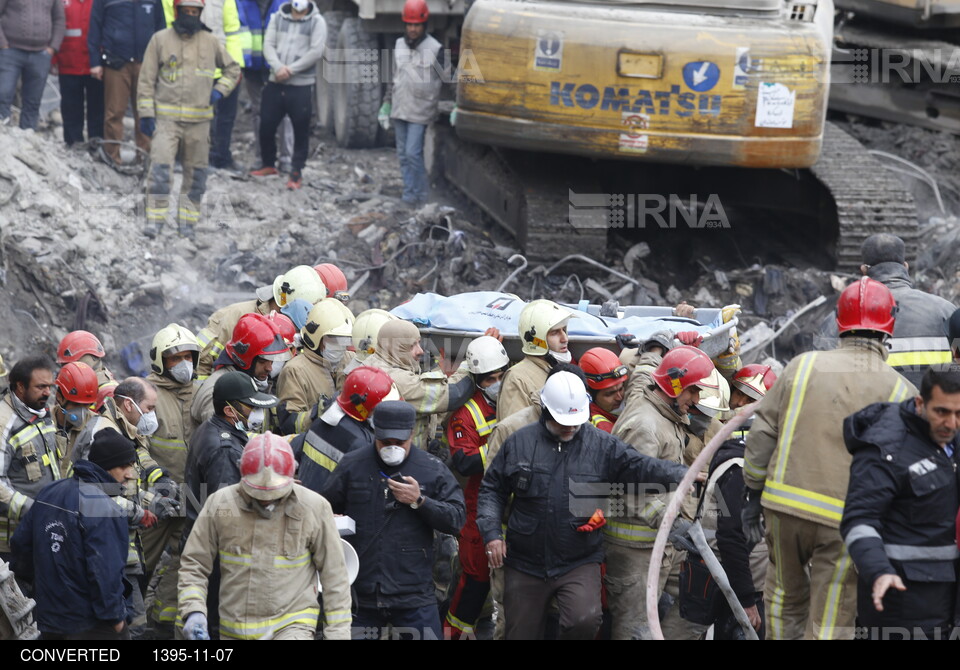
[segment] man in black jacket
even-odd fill
[[[899,403],[876,403],[844,419],[844,440],[852,456],[850,482],[840,529],[858,571],[858,624],[866,628],[858,636],[872,639],[907,638],[947,639],[954,629],[958,558],[955,525],[960,499],[957,471],[957,436],[960,431],[960,368],[942,371],[930,370],[923,377],[919,397]]]
[[[560,637],[567,639],[593,639],[601,622],[601,585],[600,566],[605,551],[601,534],[597,531],[604,523],[594,511],[620,483],[663,491],[663,487],[681,481],[687,467],[642,455],[622,441],[588,423],[590,398],[581,379],[572,373],[558,372],[549,378],[540,395],[544,410],[538,423],[523,427],[508,438],[483,477],[479,496],[477,522],[492,568],[505,567],[506,639],[538,639],[543,637],[548,603],[555,596],[560,612]],[[500,523],[509,496],[514,496],[504,541]]]
[[[411,448],[416,412],[412,406],[402,401],[383,401],[374,409],[375,445],[345,454],[320,493],[331,503],[334,513],[347,515],[356,521],[356,534],[347,538],[357,551],[361,569],[354,584],[359,608],[353,617],[353,639],[378,639],[384,626],[393,624],[395,636],[417,639],[440,639],[441,630],[432,576],[434,531],[457,534],[465,521],[465,506],[462,492],[450,471],[440,460],[424,451]]]

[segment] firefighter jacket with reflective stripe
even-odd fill
[[[550,360],[543,356],[531,356],[527,355],[523,360],[509,368],[504,376],[501,389],[497,403],[497,419],[502,421],[517,412],[527,407],[540,404],[540,393],[547,379],[551,366]]]
[[[286,411],[292,415],[284,425],[285,433],[300,433],[305,431],[311,420],[311,411],[316,405],[324,406],[328,400],[335,398],[336,392],[334,370],[335,366],[314,351],[304,347],[299,354],[285,364],[278,377],[277,394]]]
[[[159,426],[156,432],[148,438],[150,454],[166,473],[177,482],[183,482],[187,455],[187,446],[193,427],[190,415],[190,409],[196,386],[191,382],[181,384],[165,375],[151,374],[147,379],[157,387],[157,399],[156,412]]]
[[[138,81],[137,104],[141,118],[153,117],[186,123],[210,121],[213,117],[213,108],[210,102],[211,94],[214,88],[224,96],[228,96],[239,82],[241,68],[229,55],[216,37],[206,30],[201,30],[191,36],[181,35],[169,28],[155,34],[146,50]],[[215,80],[217,67],[223,70],[223,75]]]
[[[236,0],[206,0],[200,17],[202,22],[224,46],[233,60],[243,67],[244,63],[244,50],[243,46],[246,40],[243,35],[246,29],[242,25],[239,15]],[[176,18],[174,6],[174,0],[163,0],[163,7],[166,27],[171,27]],[[222,76],[219,69],[216,77]]]
[[[57,452],[55,427],[48,413],[42,419],[32,414],[10,389],[4,391],[0,405],[0,487],[0,552],[10,553],[9,542],[19,520],[28,510],[39,493],[45,486],[61,477],[60,464],[61,457]]]
[[[505,565],[538,578],[552,579],[583,565],[603,562],[604,548],[602,534],[595,532],[578,532],[577,528],[585,524],[599,507],[612,516],[612,509],[622,498],[618,484],[629,484],[641,488],[647,485],[667,487],[680,481],[687,469],[678,463],[669,463],[640,453],[619,439],[587,423],[582,425],[570,442],[559,443],[546,429],[544,417],[536,423],[522,428],[508,438],[485,474],[479,494],[477,524],[485,544],[504,537],[501,521],[508,498],[514,496],[505,535],[507,547]]]
[[[476,507],[480,484],[487,462],[487,441],[496,424],[496,409],[487,399],[483,391],[478,389],[471,399],[462,407],[452,414],[447,429],[447,439],[451,455],[450,465],[461,482],[463,488],[467,514],[466,522],[461,532],[461,536],[477,536],[476,521]]]
[[[590,402],[590,420],[593,425],[601,430],[609,433],[613,433],[613,427],[617,417],[614,415],[601,409],[600,406],[593,402]]]
[[[689,424],[686,416],[680,416],[655,390],[647,386],[636,390],[624,408],[614,427],[613,435],[623,440],[637,451],[649,457],[662,459],[674,463],[681,463],[683,452],[688,440],[686,429]],[[609,518],[603,530],[606,539],[615,544],[632,547],[650,547],[656,538],[657,528],[672,494],[664,492],[657,495],[644,495],[640,490],[629,490],[625,496],[625,514],[615,518]]]
[[[240,21],[243,27],[241,34],[241,43],[244,60],[243,67],[255,70],[267,70],[268,66],[263,54],[263,40],[267,25],[273,14],[279,7],[276,2],[269,4],[255,0],[237,0],[237,7]]]
[[[345,414],[334,401],[311,425],[308,431],[293,438],[291,445],[299,463],[297,475],[303,486],[317,492],[321,491],[330,475],[345,454],[374,445],[374,436],[372,427],[366,422],[360,422]]]
[[[898,403],[879,403],[871,405],[846,418],[843,427],[845,444],[852,457],[850,480],[840,530],[862,579],[870,585],[882,574],[898,574],[906,581],[955,582],[958,551],[955,536],[955,526],[960,500],[957,472],[957,453],[949,457],[945,450],[930,439],[928,422],[916,414],[914,398]]]
[[[207,325],[196,336],[201,349],[197,370],[198,382],[203,380],[212,372],[214,363],[223,351],[225,344],[231,340],[233,331],[241,317],[246,314],[257,313],[266,316],[270,314],[269,303],[255,299],[239,303],[235,303],[222,308],[213,313],[208,319]]]
[[[762,400],[747,438],[744,468],[745,485],[754,490],[763,490],[762,503],[765,508],[837,528],[841,520],[849,475],[850,455],[843,446],[843,419],[867,405],[877,402],[897,402],[916,395],[917,389],[885,362],[886,350],[877,339],[848,337],[841,339],[839,349],[823,352],[809,352],[794,358]]]
[[[209,497],[191,531],[181,558],[178,587],[179,624],[195,611],[207,615],[206,606],[209,576],[218,559],[220,570],[219,609],[220,637],[234,639],[270,639],[280,630],[291,625],[317,626],[320,617],[317,582],[322,586],[324,614],[324,639],[349,640],[352,603],[343,550],[330,505],[323,497],[298,485],[269,512],[257,509],[260,503],[247,496],[237,484],[218,491]]]

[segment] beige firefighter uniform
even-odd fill
[[[196,336],[201,349],[197,367],[197,381],[204,381],[212,372],[214,363],[223,351],[226,343],[231,340],[234,329],[242,316],[253,313],[258,313],[264,316],[268,316],[270,312],[270,302],[255,299],[232,304],[222,308],[213,313],[208,319],[207,325]]]
[[[77,427],[70,425],[65,428],[56,427],[56,437],[57,451],[61,456],[61,461],[70,463],[74,462],[72,456],[73,449],[87,423],[97,415],[88,414],[86,419],[81,426]]]
[[[317,573],[323,589],[324,639],[350,639],[351,598],[342,545],[329,503],[322,496],[296,484],[291,493],[277,502],[269,519],[253,507],[260,504],[246,495],[237,484],[218,490],[207,499],[191,532],[183,553],[179,581],[179,625],[193,612],[206,613],[208,578],[218,557],[221,576],[219,612],[221,637],[236,639],[271,639],[288,638],[312,639],[319,620]]]
[[[642,393],[643,387],[653,383],[652,374],[662,361],[662,357],[654,352],[638,353],[639,349],[624,349],[620,355],[620,359],[629,369],[630,375],[624,387],[624,397],[623,402],[624,408],[633,395]]]
[[[335,366],[314,351],[304,347],[301,353],[285,364],[278,378],[277,394],[281,403],[286,403],[286,411],[297,415],[294,433],[305,432],[309,427],[311,420],[311,411],[321,397],[328,399],[334,398],[336,394],[335,377]]]
[[[502,421],[513,414],[532,405],[538,405],[540,393],[546,381],[551,365],[545,356],[528,356],[508,370],[504,376],[497,404],[497,421]]]
[[[851,458],[845,447],[842,432],[843,418],[872,403],[900,401],[917,393],[917,389],[885,363],[887,351],[877,339],[848,337],[835,350],[805,353],[793,359],[763,399],[747,438],[744,466],[744,484],[755,492],[761,490],[770,559],[764,594],[767,611],[767,635],[769,639],[818,639],[853,638],[856,609],[856,572],[838,530],[846,496]]]
[[[43,487],[61,477],[61,454],[57,452],[56,429],[49,415],[39,418],[32,414],[10,389],[4,391],[0,407],[0,488],[0,553],[11,553],[10,541],[19,521],[33,503],[34,499]]]
[[[636,489],[626,491],[622,513],[614,508],[603,530],[607,546],[607,570],[605,580],[613,626],[612,639],[632,639],[638,636],[644,640],[648,635],[645,592],[647,576],[658,527],[670,498],[670,494],[646,495]],[[679,415],[654,390],[645,386],[637,389],[614,426],[613,435],[625,441],[642,454],[680,464],[687,439],[688,418]],[[669,545],[661,565],[659,591],[663,590],[674,564],[679,558]]]
[[[177,219],[183,232],[190,234],[199,219],[202,199],[205,192],[210,141],[210,123],[214,115],[211,96],[213,90],[217,90],[226,98],[236,86],[241,76],[240,68],[213,33],[202,30],[192,35],[181,36],[172,27],[154,34],[146,50],[138,79],[137,104],[140,119],[157,118],[157,125],[151,146],[151,168],[146,210],[147,228],[157,232],[167,217],[173,165],[179,155],[184,170]],[[222,75],[215,80],[217,68],[221,69]]]

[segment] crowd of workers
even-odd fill
[[[149,376],[116,379],[103,363],[108,353],[92,332],[72,331],[59,344],[56,363],[33,355],[11,366],[0,406],[0,558],[11,563],[21,588],[35,600],[38,626],[47,639],[377,639],[381,638],[650,639],[659,628],[667,639],[767,639],[950,636],[954,630],[958,557],[955,526],[960,500],[955,451],[960,417],[959,314],[948,302],[911,288],[900,239],[878,234],[865,241],[863,277],[843,290],[820,349],[797,355],[778,376],[769,365],[741,365],[737,339],[711,360],[696,330],[661,331],[643,340],[621,336],[615,348],[590,347],[575,360],[566,327],[577,312],[547,299],[527,302],[516,325],[524,359],[512,364],[496,327],[470,341],[460,364],[442,357],[434,370],[415,325],[380,309],[352,314],[345,276],[335,265],[293,267],[245,302],[224,306],[198,334],[172,322],[152,338]],[[675,495],[683,495],[660,565],[658,627],[652,624],[645,597],[657,533]],[[458,537],[457,567],[449,584],[437,583],[435,565],[444,536]],[[724,439],[689,492],[675,489],[706,444],[722,432]],[[674,311],[693,316],[685,303]]]

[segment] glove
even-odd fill
[[[389,130],[390,122],[390,115],[392,108],[391,102],[384,102],[381,107],[378,113],[378,122],[384,130]]]
[[[206,616],[200,612],[192,612],[185,620],[183,631],[184,636],[187,640],[194,641],[205,641],[210,640],[208,629],[208,625]]]
[[[156,121],[154,117],[140,118],[140,129],[141,133],[149,138],[152,138],[156,129]]]
[[[210,102],[211,105],[216,105],[224,96],[219,90],[213,89],[211,93]]]
[[[456,121],[458,110],[457,106],[455,105],[449,116],[449,121],[451,126],[456,127]]]
[[[158,517],[152,512],[148,510],[144,510],[142,517],[139,522],[139,527],[146,529],[154,527],[158,522]]]
[[[695,331],[684,331],[682,332],[678,332],[675,336],[682,344],[695,347],[699,347],[703,340],[702,335]]]
[[[761,491],[756,491],[745,487],[743,497],[743,505],[741,513],[741,520],[743,532],[746,538],[748,547],[752,550],[754,546],[763,540],[764,536],[764,529],[762,520]]]
[[[619,334],[615,336],[616,343],[623,349],[632,348],[632,349],[639,348],[640,343],[634,335],[630,334]]]
[[[152,490],[157,496],[169,498],[178,501],[180,498],[180,489],[177,483],[169,477],[165,476],[159,479],[150,490]]]
[[[180,505],[176,499],[157,495],[149,505],[148,511],[154,513],[160,522],[169,518],[178,516]]]
[[[675,544],[685,538],[692,524],[693,523],[681,517],[677,517],[673,523],[668,538],[670,542]]]
[[[737,304],[733,304],[723,307],[722,312],[722,323],[728,323],[735,316],[736,316],[742,312],[741,305]]]
[[[606,520],[602,510],[598,508],[590,518],[586,524],[579,526],[576,530],[579,532],[592,532],[606,525]]]

